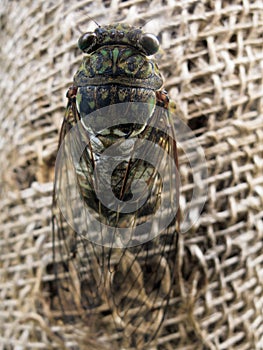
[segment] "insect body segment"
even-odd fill
[[[61,282],[57,275],[59,303],[64,313],[70,314],[71,310],[65,311],[67,300],[77,306],[79,316],[85,318],[95,312],[100,305],[107,305],[117,329],[124,336],[122,346],[133,346],[140,350],[155,338],[161,326],[171,293],[177,236],[173,228],[178,220],[178,178],[176,144],[169,112],[169,99],[167,93],[160,90],[163,80],[155,61],[149,56],[157,52],[159,45],[157,38],[151,34],[146,34],[140,29],[123,24],[117,24],[98,28],[94,31],[83,34],[79,41],[79,46],[86,55],[74,78],[74,84],[68,91],[68,105],[60,136],[59,152],[57,160],[53,202],[53,237],[59,249],[54,249],[54,259],[58,265],[61,261],[66,277]]]

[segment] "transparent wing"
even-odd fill
[[[63,320],[72,320],[79,317],[87,321],[111,314],[117,331],[123,336],[122,345],[133,346],[139,349],[154,339],[160,328],[168,305],[174,272],[178,225],[178,206],[179,190],[177,152],[167,104],[163,95],[158,96],[158,104],[151,118],[151,122],[137,138],[128,157],[119,163],[112,173],[111,185],[114,196],[118,199],[117,209],[100,201],[96,191],[98,184],[96,169],[99,163],[88,133],[80,126],[71,138],[66,137],[79,122],[79,116],[76,107],[74,90],[70,97],[60,137],[60,151],[57,159],[53,201],[53,235],[54,269],[56,277],[56,288],[54,308],[62,311]],[[125,204],[132,199],[133,211],[124,211]]]

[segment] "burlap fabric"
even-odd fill
[[[114,333],[109,340],[98,323],[98,334],[91,334],[88,327],[53,322],[48,316],[49,310],[47,286],[54,277],[47,267],[52,260],[50,216],[53,172],[58,136],[66,102],[65,93],[80,62],[82,55],[75,45],[81,32],[95,27],[89,16],[102,24],[120,21],[139,24],[149,21],[144,29],[159,36],[163,51],[158,62],[165,77],[165,87],[175,102],[178,117],[187,122],[205,151],[208,174],[206,182],[208,190],[206,203],[199,221],[180,238],[178,249],[178,274],[167,316],[156,346],[157,350],[238,349],[256,350],[263,349],[263,93],[263,4],[261,0],[207,1],[175,0],[87,1],[14,1],[8,0],[0,3],[1,42],[0,69],[1,74],[0,93],[1,99],[0,126],[1,194],[0,208],[0,349],[114,349]],[[193,179],[182,154],[180,159],[182,188],[181,204],[183,212],[187,205]]]

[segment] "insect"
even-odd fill
[[[163,80],[158,67],[152,56],[159,50],[159,40],[152,34],[145,33],[139,28],[119,23],[98,28],[81,36],[78,43],[79,47],[85,54],[80,67],[74,77],[74,83],[67,92],[68,103],[60,134],[58,155],[56,163],[52,217],[54,262],[57,286],[55,308],[62,310],[63,321],[73,321],[77,316],[90,325],[94,324],[93,319],[108,320],[110,314],[113,320],[106,326],[98,326],[109,330],[113,323],[121,345],[141,349],[154,340],[161,327],[172,291],[177,235],[179,228],[179,180],[176,144],[172,120],[169,111],[169,97],[162,88]]]

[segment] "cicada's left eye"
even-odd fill
[[[152,34],[150,34],[146,33],[141,36],[140,40],[139,40],[147,55],[151,55],[156,53],[158,51],[159,47],[159,42],[157,38],[157,37]]]
[[[78,43],[79,48],[84,52],[86,52],[94,46],[97,40],[96,34],[92,32],[88,32],[86,33],[85,33],[79,38]]]

